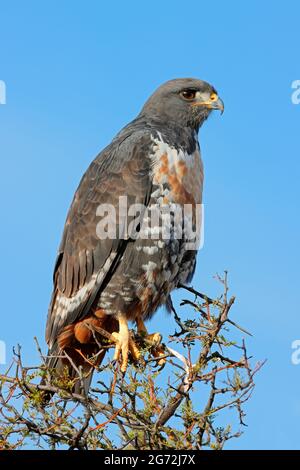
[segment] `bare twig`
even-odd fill
[[[82,357],[95,371],[97,383],[85,395],[83,384],[84,377],[81,369],[67,353],[61,353],[60,357],[68,360],[78,375],[82,390],[81,394],[73,392],[74,378],[66,376],[53,378],[46,362],[46,357],[35,337],[36,346],[41,362],[40,366],[24,367],[20,345],[15,349],[13,362],[5,373],[0,376],[0,449],[19,449],[34,445],[38,448],[55,449],[60,448],[84,450],[89,449],[198,449],[210,448],[223,449],[229,439],[238,438],[245,426],[245,406],[254,391],[254,377],[265,362],[258,363],[252,369],[244,340],[239,344],[230,340],[229,325],[244,333],[250,334],[229,317],[235,298],[229,296],[227,273],[222,277],[216,276],[224,291],[221,296],[214,299],[190,287],[179,285],[195,296],[195,300],[183,299],[181,304],[188,306],[193,313],[193,319],[183,319],[169,302],[178,330],[169,339],[169,344],[163,346],[166,354],[152,358],[150,347],[145,343],[143,353],[145,357],[139,364],[129,365],[126,376],[122,377],[113,363],[109,360],[100,367],[96,366],[98,356],[111,347],[111,335],[103,330],[92,328],[93,338],[99,350],[93,357]],[[236,411],[227,427],[218,425],[218,416],[224,409]],[[163,370],[156,370],[152,367],[163,357],[167,364]],[[43,398],[46,393],[52,395],[51,401],[45,404]],[[143,345],[143,338],[136,334],[137,344]]]

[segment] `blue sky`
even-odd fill
[[[6,82],[6,105],[0,105],[1,204],[1,318],[0,339],[6,341],[9,359],[13,344],[21,343],[27,360],[34,361],[33,336],[43,337],[51,284],[52,269],[68,206],[82,174],[90,162],[122,126],[135,117],[150,93],[161,83],[171,78],[190,76],[207,80],[215,86],[225,103],[225,114],[212,116],[199,133],[205,167],[205,187],[204,200],[206,209],[205,244],[199,255],[194,285],[213,296],[218,290],[213,274],[229,269],[232,292],[238,296],[233,318],[253,332],[254,336],[248,343],[248,349],[257,360],[267,358],[268,362],[257,378],[255,394],[247,406],[247,429],[243,437],[231,444],[233,448],[299,448],[300,392],[300,367],[291,363],[291,342],[300,338],[298,293],[299,285],[299,206],[300,186],[299,139],[300,105],[291,104],[292,82],[300,78],[299,51],[299,2],[295,1],[208,2],[200,1],[105,2],[91,1],[16,1],[2,2],[0,26],[0,79]],[[163,321],[165,335],[170,321],[164,312],[159,312],[150,328],[153,332]]]

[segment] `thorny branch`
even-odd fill
[[[180,286],[195,297],[183,300],[181,305],[188,305],[193,318],[183,319],[170,304],[175,323],[181,329],[169,337],[165,350],[166,366],[161,370],[154,370],[158,360],[150,355],[149,347],[143,350],[144,360],[137,364],[131,364],[124,378],[120,375],[107,354],[105,364],[96,370],[93,385],[87,396],[72,393],[72,381],[67,375],[55,380],[46,365],[45,358],[37,341],[37,347],[41,362],[40,366],[24,367],[20,346],[14,352],[14,359],[8,370],[0,376],[0,449],[18,449],[31,447],[51,449],[63,448],[74,449],[210,449],[223,449],[228,440],[239,437],[245,424],[245,404],[254,390],[254,375],[262,368],[263,362],[251,367],[244,339],[238,344],[230,340],[230,327],[237,328],[238,332],[250,333],[228,317],[236,298],[228,298],[227,272],[224,277],[217,276],[223,287],[223,294],[215,300],[190,287]],[[221,412],[226,409],[232,412],[230,423],[225,425]],[[52,400],[45,404],[44,397],[47,392],[53,394]]]

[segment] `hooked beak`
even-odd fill
[[[194,105],[191,106],[203,106],[209,108],[207,109],[220,110],[221,114],[223,114],[224,110],[224,104],[221,98],[219,98],[215,93],[212,98],[206,101],[198,101],[192,104]]]
[[[208,108],[213,109],[220,110],[221,114],[223,114],[224,110],[224,104],[221,98],[218,97],[216,101],[211,101],[207,106]]]

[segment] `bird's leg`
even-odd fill
[[[137,318],[136,320],[137,328],[138,333],[144,338],[145,342],[152,346],[157,346],[161,343],[162,337],[159,333],[148,334],[147,328],[146,327],[142,319],[141,318]]]
[[[126,316],[120,313],[118,317],[119,327],[119,332],[112,332],[111,338],[116,344],[115,351],[113,359],[117,361],[121,355],[122,360],[121,365],[121,372],[124,373],[126,372],[128,363],[128,355],[129,350],[134,360],[138,360],[140,357],[140,353],[137,347],[131,337],[130,330],[129,332]]]
[[[162,357],[157,362],[158,365],[162,367],[165,365],[166,360],[161,356],[165,356],[165,352],[163,346],[161,345],[162,337],[160,333],[158,333],[148,334],[147,328],[146,327],[142,319],[141,318],[137,318],[136,320],[137,328],[138,333],[141,335],[145,342],[151,346],[151,352],[153,356],[153,357],[158,358]]]
[[[120,314],[118,317],[119,327],[119,332],[113,332],[111,336],[112,336],[112,340],[116,342],[115,351],[113,360],[118,361],[121,355],[122,357],[121,372],[125,373],[127,368],[128,361],[129,343],[129,332],[127,320],[124,315]]]

